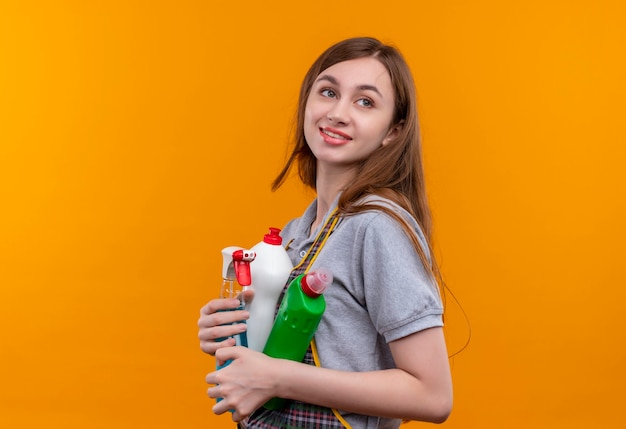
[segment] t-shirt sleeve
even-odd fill
[[[443,308],[437,285],[432,276],[424,267],[408,236],[397,222],[388,215],[381,212],[373,217],[365,229],[362,259],[365,301],[372,321],[377,330],[384,338],[387,343],[431,327],[443,326],[442,316]],[[419,227],[415,224],[421,243],[425,242]],[[425,251],[429,257],[427,247]]]

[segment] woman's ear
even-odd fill
[[[404,120],[401,120],[400,122],[390,128],[385,138],[383,139],[382,144],[383,147],[390,143],[391,143],[396,140],[396,139],[402,130],[404,124]]]

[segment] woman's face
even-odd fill
[[[395,97],[390,77],[385,67],[374,57],[364,57],[335,64],[322,72],[315,80],[306,104],[304,119],[304,132],[307,143],[318,161],[318,166],[325,165],[336,167],[349,167],[366,158],[376,149],[391,142],[399,130],[399,126],[391,127],[395,103]]]

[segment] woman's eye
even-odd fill
[[[373,102],[371,100],[367,98],[362,98],[364,99],[360,99],[356,102],[360,105],[364,107],[371,107],[373,106]]]
[[[337,95],[336,94],[335,91],[331,89],[324,89],[320,92],[321,94],[322,95],[326,97],[333,98]]]

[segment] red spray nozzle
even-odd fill
[[[235,273],[238,283],[242,286],[248,286],[251,284],[250,263],[254,260],[256,256],[255,252],[249,250],[241,249],[233,252],[232,255],[232,259]]]
[[[303,276],[301,282],[301,286],[304,293],[311,297],[316,297],[322,294],[333,281],[333,276],[331,272],[324,268],[320,268],[310,272]]]

